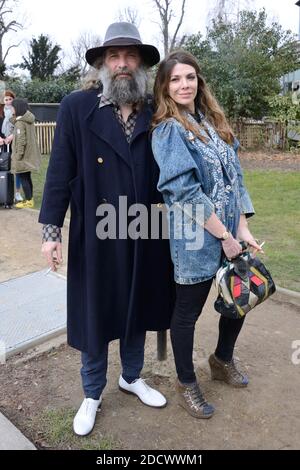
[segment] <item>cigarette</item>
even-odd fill
[[[264,241],[259,245],[260,247],[261,249],[265,243],[265,241]]]
[[[47,270],[45,273],[45,275],[49,274],[51,270],[51,267],[48,269]]]

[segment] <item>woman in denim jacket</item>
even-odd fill
[[[176,385],[180,405],[196,418],[210,418],[214,412],[214,407],[205,401],[196,379],[192,357],[195,325],[208,296],[214,276],[221,265],[224,253],[228,258],[236,257],[241,251],[240,241],[245,241],[257,251],[261,251],[248,228],[246,218],[254,214],[252,203],[244,184],[237,152],[238,144],[222,110],[213,96],[200,73],[199,65],[192,55],[184,51],[177,51],[170,54],[159,66],[154,89],[156,109],[153,119],[152,145],[154,156],[160,168],[158,188],[162,193],[169,212],[170,245],[175,274],[177,297],[171,324],[171,338],[178,378]],[[221,316],[219,323],[219,337],[216,351],[209,358],[212,378],[222,380],[236,387],[246,387],[249,379],[237,369],[233,359],[233,350],[244,319],[232,320]]]

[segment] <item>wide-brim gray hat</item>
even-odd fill
[[[160,61],[160,54],[156,47],[142,43],[139,32],[135,25],[125,22],[118,22],[110,25],[107,30],[104,41],[102,46],[88,49],[85,56],[87,61],[90,65],[94,64],[96,59],[102,57],[105,51],[108,47],[129,46],[136,46],[140,52],[144,63],[150,67],[156,64]]]

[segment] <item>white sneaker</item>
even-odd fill
[[[135,380],[134,382],[130,384],[125,381],[121,375],[119,379],[119,389],[123,392],[136,395],[143,403],[149,406],[154,407],[161,408],[166,406],[167,402],[166,398],[159,392],[147,385],[144,380],[140,378]]]
[[[21,196],[20,192],[16,192],[15,195],[15,200],[16,202],[20,202],[23,201],[23,197]]]
[[[76,434],[82,436],[89,434],[92,430],[94,426],[97,412],[102,400],[101,396],[100,399],[96,400],[89,398],[85,398],[82,403],[73,421],[73,429]]]

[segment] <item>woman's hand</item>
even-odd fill
[[[237,239],[245,242],[253,248],[254,248],[253,254],[255,255],[258,251],[262,253],[264,253],[261,247],[254,238],[250,231],[248,227],[248,224],[245,215],[242,214],[240,218],[240,222],[238,228],[237,235]]]
[[[225,254],[228,259],[231,259],[236,257],[242,252],[242,248],[239,242],[230,234],[228,239],[224,240],[222,240],[222,247]]]
[[[10,144],[12,142],[13,138],[13,134],[9,135],[11,136],[6,137],[6,139],[4,141],[6,145]]]

